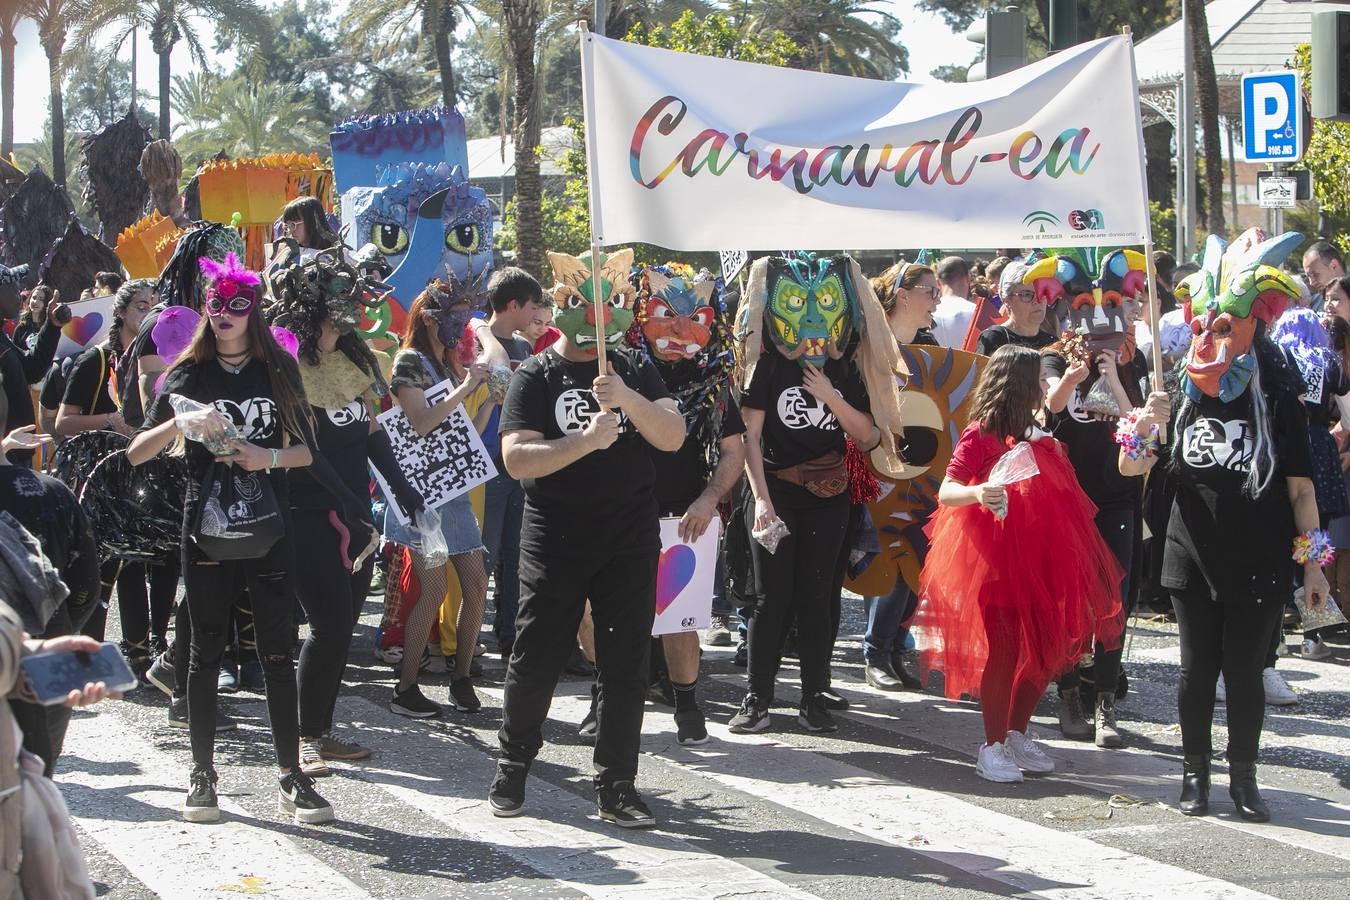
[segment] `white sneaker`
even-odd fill
[[[979,750],[976,768],[977,775],[986,780],[1003,783],[1023,782],[1023,774],[1015,761],[1011,752],[1004,743],[996,743],[992,745],[982,745]]]
[[[1215,694],[1215,704],[1226,704],[1226,687],[1224,677],[1222,673],[1220,673],[1217,680]]]
[[[388,648],[383,648],[377,647],[375,650],[375,655],[378,660],[392,666],[401,666],[403,655],[403,650],[402,646],[393,646]]]
[[[1294,705],[1299,702],[1297,696],[1279,672],[1275,668],[1271,667],[1263,670],[1263,681],[1266,704],[1276,706],[1285,706]]]
[[[1328,658],[1332,652],[1325,644],[1319,636],[1311,639],[1307,639],[1303,640],[1301,654],[1304,659],[1311,660],[1319,660]]]
[[[1018,767],[1023,771],[1043,774],[1053,772],[1055,768],[1054,760],[1045,753],[1043,749],[1028,736],[1018,731],[1009,731],[1005,739],[1007,747]]]

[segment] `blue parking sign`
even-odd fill
[[[1298,72],[1282,71],[1243,75],[1241,82],[1243,141],[1245,159],[1249,162],[1293,162],[1301,158],[1304,141],[1303,129],[1302,100]]]

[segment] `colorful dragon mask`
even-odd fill
[[[552,252],[547,253],[555,283],[551,291],[555,307],[554,323],[575,348],[597,356],[597,316],[603,322],[606,346],[612,348],[620,345],[634,318],[633,302],[635,292],[628,278],[634,255],[632,248],[626,248],[599,255],[600,303],[594,295],[593,262],[590,251],[578,256]]]
[[[642,334],[652,355],[659,361],[676,362],[694,358],[708,346],[717,317],[718,282],[711,277],[695,275],[691,267],[675,262],[662,267],[647,267],[642,272],[639,285],[637,311]]]
[[[769,335],[784,357],[821,369],[828,359],[841,359],[857,324],[859,309],[849,276],[848,257],[816,258],[813,254],[799,254],[793,257],[769,257],[766,282],[767,298],[765,313]]]
[[[1256,364],[1251,350],[1261,324],[1268,325],[1280,316],[1289,302],[1301,296],[1296,281],[1277,267],[1302,240],[1302,234],[1292,231],[1271,239],[1260,228],[1252,228],[1240,235],[1231,246],[1214,234],[1207,239],[1201,271],[1194,273],[1178,285],[1174,293],[1192,330],[1191,348],[1186,359],[1183,387],[1193,401],[1203,395],[1230,402],[1243,394],[1249,383]]]
[[[1038,299],[1043,299],[1052,307],[1061,300],[1067,301],[1068,328],[1081,337],[1090,355],[1105,351],[1117,351],[1124,345],[1133,346],[1132,324],[1141,306],[1140,295],[1147,292],[1146,260],[1142,254],[1134,250],[1118,249],[1103,253],[1099,248],[1072,248],[1051,251],[1051,255],[1032,264],[1023,277],[1023,283],[1032,287]]]

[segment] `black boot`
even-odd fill
[[[598,725],[598,708],[599,685],[598,678],[592,681],[590,692],[590,707],[578,728],[578,734],[585,743],[595,744]]]
[[[1229,760],[1230,795],[1240,816],[1247,821],[1264,823],[1270,820],[1270,809],[1260,795],[1256,778],[1256,766],[1254,762],[1242,763]]]
[[[1209,810],[1210,776],[1209,759],[1208,755],[1188,755],[1184,757],[1182,790],[1179,805],[1180,811],[1186,816],[1203,816],[1208,814]]]

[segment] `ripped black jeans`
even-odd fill
[[[297,689],[293,658],[293,622],[294,594],[289,566],[291,555],[289,541],[283,537],[264,558],[215,564],[184,560],[183,572],[191,624],[191,651],[187,687],[192,755],[198,766],[213,766],[218,677],[221,659],[228,640],[231,610],[246,587],[252,602],[257,650],[265,675],[267,707],[278,764],[284,770],[298,766],[298,720]]]

